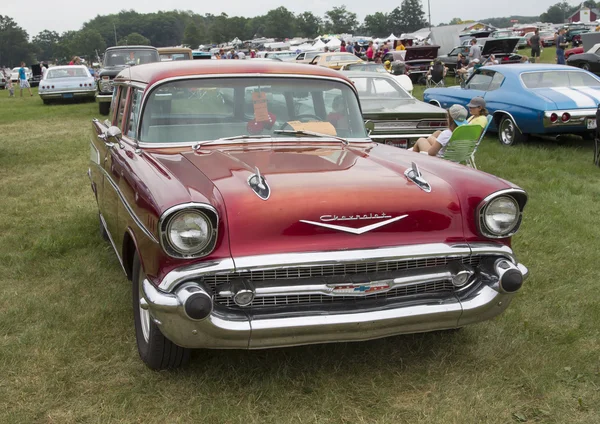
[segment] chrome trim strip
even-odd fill
[[[497,191],[489,195],[482,200],[477,207],[476,212],[476,219],[478,230],[480,233],[486,237],[494,239],[501,239],[508,238],[515,234],[519,230],[522,220],[523,211],[528,199],[528,196],[524,189],[517,188],[510,188]],[[496,235],[486,230],[483,214],[487,205],[494,199],[503,195],[507,195],[516,200],[520,210],[519,213],[519,219],[513,231],[504,235]],[[525,201],[522,206],[518,197],[513,196],[513,194],[518,194],[524,196]]]
[[[150,232],[139,218],[135,213],[125,198],[120,189],[104,168],[99,166],[106,178],[110,183],[110,184],[117,193],[125,208],[134,221],[146,236],[150,238],[154,242],[158,244],[159,243],[155,236]]]
[[[379,228],[386,225],[400,220],[409,216],[407,214],[396,217],[383,221],[363,226],[364,227],[354,228],[345,226],[329,224],[321,222],[317,222],[305,220],[300,220],[300,222],[313,225],[335,230],[349,233],[357,235],[360,235],[372,230]]]
[[[239,145],[258,144],[262,144],[293,143],[297,144],[308,143],[319,143],[320,145],[333,144],[339,145],[339,141],[329,140],[324,138],[296,137],[291,137],[281,138],[276,137],[268,139],[250,139],[225,141],[221,144],[217,143],[211,143],[210,146],[218,146],[222,149],[226,147]],[[193,142],[171,143],[157,143],[139,142],[138,145],[141,148],[153,149],[162,148],[170,148],[174,147],[178,148],[183,147],[193,147],[199,144],[198,140]],[[372,143],[372,140],[365,138],[367,139],[348,139],[349,145],[353,143]],[[201,150],[203,146],[201,144],[197,150]]]
[[[234,258],[226,258],[204,262],[176,269],[168,273],[161,281],[158,288],[165,292],[171,292],[184,281],[218,273],[260,271],[279,268],[323,266],[347,263],[355,263],[390,260],[389,261],[401,260],[422,259],[430,257],[441,257],[460,258],[476,254],[486,254],[504,256],[509,258],[516,264],[516,260],[511,249],[507,246],[499,244],[489,243],[458,244],[432,243],[431,244],[409,245],[404,246],[342,251],[322,251],[249,256]]]
[[[427,137],[433,134],[434,133],[428,132],[424,133],[416,134],[399,134],[397,133],[385,135],[386,134],[373,134],[373,132],[370,136],[371,139],[403,139]],[[426,131],[430,129],[424,129]]]
[[[597,109],[569,109],[565,110],[555,110],[545,111],[544,114],[543,123],[545,128],[562,127],[585,125],[587,118],[591,118],[595,119]],[[567,113],[571,116],[569,120],[564,123],[561,118],[563,113]],[[558,120],[553,123],[550,120],[550,116],[554,113],[558,115]]]
[[[111,234],[107,226],[104,218],[102,214],[100,212],[99,215],[101,223],[105,230],[108,236],[110,243],[113,248],[115,252],[122,269],[126,275],[127,277],[127,273],[124,267],[124,264],[121,256],[114,242]]]
[[[179,259],[183,258],[188,259],[205,257],[213,251],[216,245],[216,241],[218,238],[219,215],[216,209],[209,204],[194,202],[187,203],[176,205],[169,208],[163,212],[159,219],[157,229],[160,244],[162,249],[168,256]],[[213,235],[207,246],[211,249],[194,255],[173,255],[164,245],[169,242],[164,240],[164,235],[162,231],[163,225],[168,218],[177,212],[184,209],[195,209],[206,210],[212,213],[216,220],[216,224],[213,230]]]

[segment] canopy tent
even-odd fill
[[[315,49],[313,48],[315,47],[311,44],[309,43],[305,43],[294,47],[294,50],[306,51]]]
[[[319,39],[312,45],[312,49],[315,50],[323,50],[325,46],[325,43]]]
[[[460,46],[460,38],[459,34],[464,27],[464,25],[447,25],[449,26],[436,27],[432,27],[429,39],[431,45],[439,45],[440,47],[438,54],[441,55],[447,54],[455,47]]]
[[[390,37],[389,35],[386,40],[392,41],[399,40],[399,38],[398,38],[392,33],[391,35],[390,33]]]
[[[242,44],[242,41],[237,37],[236,37],[229,43],[232,45],[238,45]]]
[[[333,38],[325,45],[330,49],[336,49],[340,47],[341,45],[341,41],[337,38]]]

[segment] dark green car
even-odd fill
[[[350,71],[344,73],[354,84],[358,92],[362,110],[362,115],[366,123],[370,121],[373,127],[370,136],[374,141],[402,148],[410,148],[421,137],[426,137],[438,130],[444,130],[447,126],[447,111],[439,107],[419,101],[406,92],[396,80],[394,76],[372,72],[356,72]]]

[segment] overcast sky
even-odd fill
[[[215,2],[192,0],[179,0],[175,2],[166,2],[162,0],[125,0],[117,6],[117,2],[72,0],[63,0],[51,2],[44,0],[30,0],[25,3],[13,1],[2,1],[1,14],[10,16],[32,36],[44,29],[60,32],[80,29],[83,23],[100,14],[116,13],[123,9],[132,9],[143,14],[160,10],[190,10],[200,14],[211,13],[217,15],[224,12],[231,16],[239,15],[250,17],[260,15],[282,5],[295,13],[309,11],[319,16],[323,16],[325,12],[335,6],[346,5],[348,9],[356,13],[361,23],[366,15],[379,11],[388,12],[401,3],[400,0],[393,2],[382,0],[313,0],[295,1],[263,0],[259,2],[239,0]],[[445,0],[429,0],[431,5],[431,19],[433,25],[451,20],[454,16],[463,19],[480,19],[513,15],[531,16],[543,13],[550,6],[559,0],[475,0],[467,1]],[[427,15],[427,0],[422,0],[424,10]],[[570,4],[579,4],[581,1],[569,0]]]

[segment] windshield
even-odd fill
[[[188,53],[169,53],[167,54],[160,54],[160,57],[161,61],[170,61],[185,60],[189,60],[191,59]]]
[[[388,72],[382,64],[362,64],[358,63],[360,64],[354,64],[348,65],[346,66],[346,70],[358,71],[375,72],[380,73],[389,74]]]
[[[71,69],[51,69],[47,71],[46,79],[55,79],[73,77],[77,77],[84,78],[89,76],[85,69],[79,68],[73,68]]]
[[[326,62],[338,62],[351,61],[355,61],[359,60],[357,57],[352,54],[347,53],[349,54],[330,55],[326,56],[325,57]]]
[[[135,65],[155,62],[159,61],[158,53],[154,50],[146,49],[142,50],[128,49],[116,50],[106,52],[104,60],[104,66],[116,66]]]
[[[410,99],[413,97],[409,94],[392,78],[379,77],[374,75],[373,77],[351,77],[359,94],[360,99],[376,98],[382,101],[392,99],[396,100],[401,99]],[[386,107],[383,104],[382,107]]]
[[[351,88],[344,83],[327,80],[296,78],[243,77],[235,78],[202,79],[168,82],[153,90],[148,97],[143,112],[141,124],[140,141],[152,143],[175,143],[208,141],[222,138],[243,136],[284,137],[295,136],[288,134],[276,134],[277,130],[304,130],[346,138],[365,139],[366,134],[357,98]]]
[[[589,86],[600,87],[600,81],[591,75],[581,71],[547,71],[545,72],[530,72],[521,74],[521,78],[525,87],[532,89],[539,88],[573,87],[574,86],[580,87],[585,86]]]

